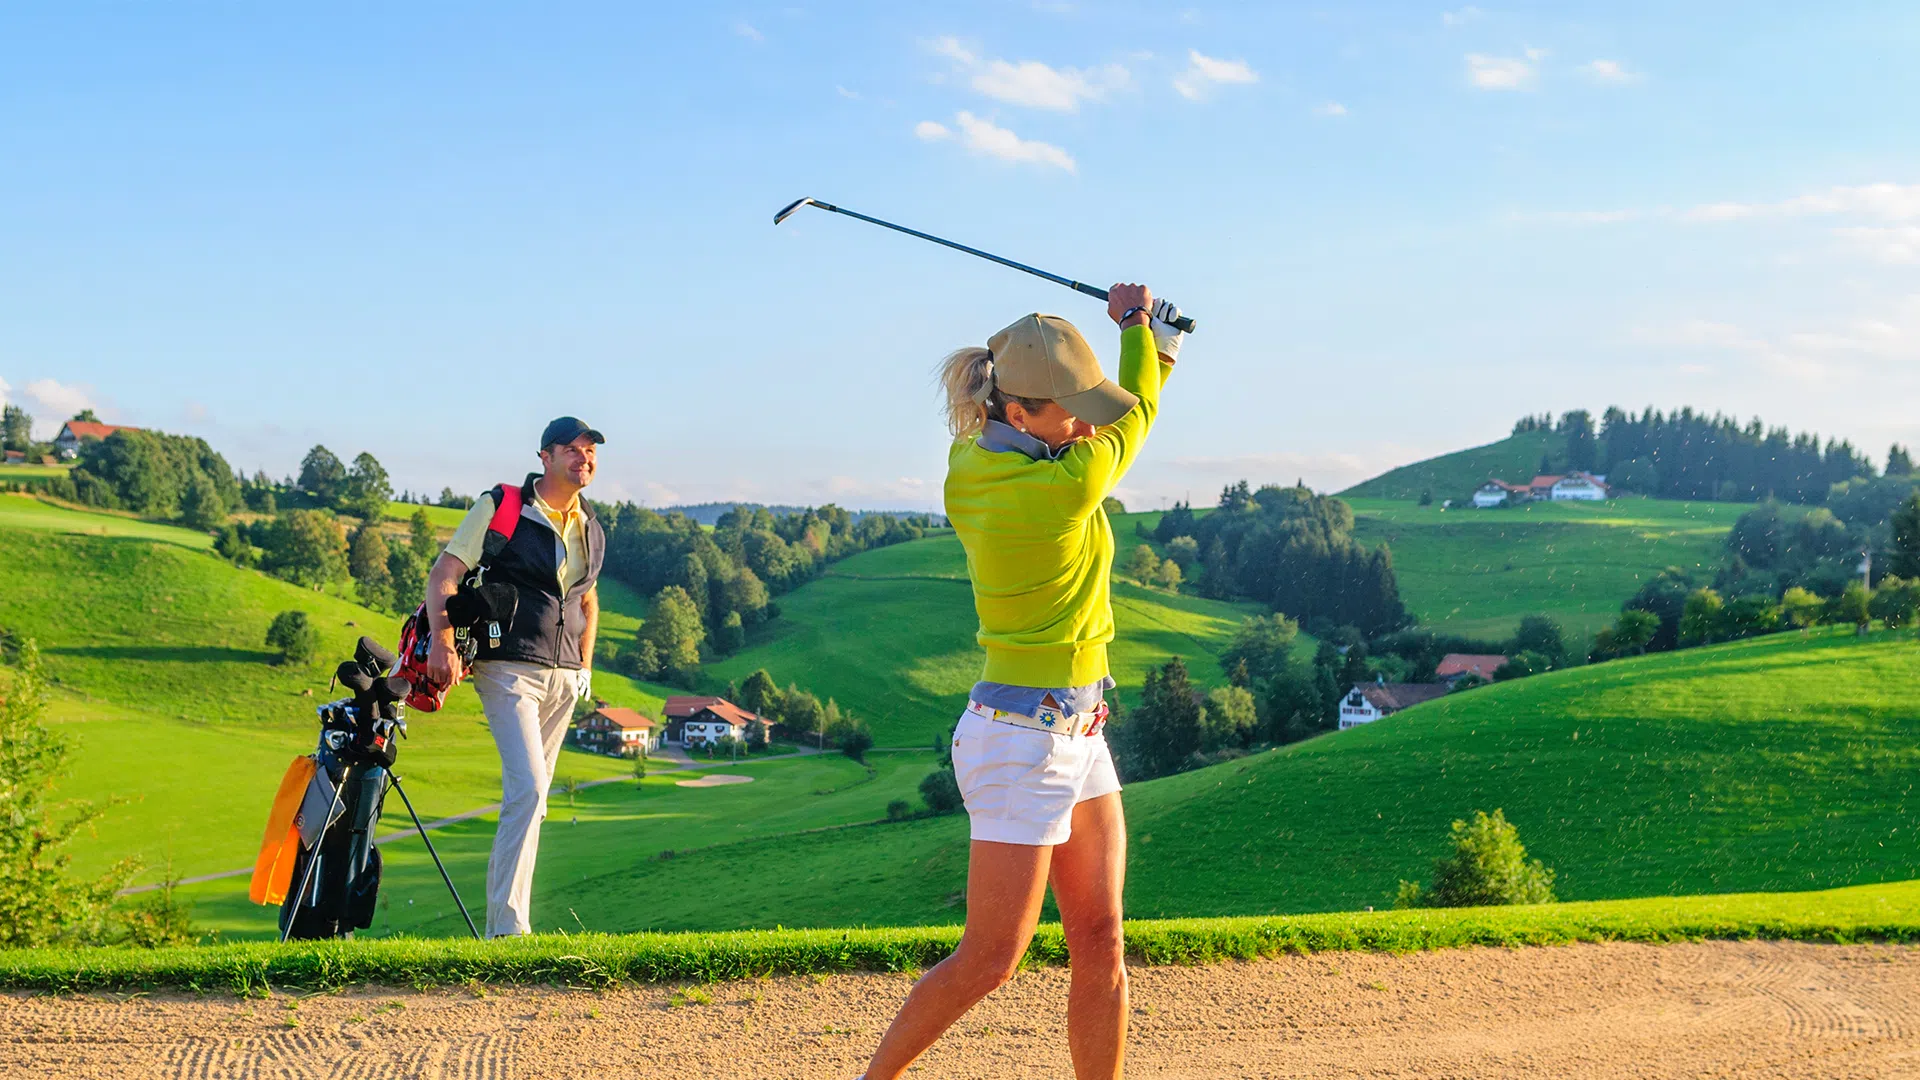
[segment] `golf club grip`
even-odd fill
[[[1075,290],[1084,294],[1104,301],[1109,299],[1109,291],[1075,282],[1070,285]],[[1183,333],[1192,333],[1195,329],[1196,324],[1192,318],[1183,315],[1172,321],[1173,327]]]

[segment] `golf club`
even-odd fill
[[[807,197],[793,202],[778,212],[773,220],[777,226],[803,206],[811,205],[821,209],[851,217],[942,245],[1028,273],[1104,301],[1108,299],[1108,290],[1095,287],[945,239]],[[1195,320],[1183,315],[1171,323],[1178,331],[1189,333],[1195,330]]]

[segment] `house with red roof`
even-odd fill
[[[630,708],[602,706],[576,724],[575,739],[581,747],[617,756],[637,756],[657,749],[660,727],[654,720]]]
[[[1451,685],[1470,676],[1476,676],[1485,681],[1492,681],[1494,673],[1507,662],[1508,656],[1493,654],[1471,654],[1449,653],[1444,656],[1436,668],[1436,678]]]
[[[688,746],[709,745],[725,737],[745,741],[751,725],[758,725],[762,739],[770,739],[773,723],[723,698],[715,696],[675,696],[667,698],[663,711],[667,722],[663,741],[670,745]]]
[[[81,443],[87,440],[103,440],[119,430],[140,430],[131,426],[109,424],[90,421],[70,420],[64,425],[53,442],[60,459],[70,460],[76,457]]]
[[[1390,683],[1378,682],[1371,684],[1355,684],[1341,702],[1338,726],[1342,730],[1368,723],[1423,702],[1444,696],[1451,690],[1447,683]]]

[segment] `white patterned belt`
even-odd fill
[[[1099,734],[1109,716],[1108,705],[1103,701],[1093,710],[1072,714],[1042,706],[1032,715],[1016,713],[992,708],[970,700],[966,712],[979,718],[1056,734],[1074,736]]]

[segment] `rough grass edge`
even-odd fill
[[[250,996],[281,990],[334,990],[366,984],[422,988],[476,984],[536,984],[598,989],[641,983],[718,981],[767,976],[920,971],[950,954],[960,936],[959,926],[830,930],[784,929],[714,933],[556,934],[492,941],[411,938],[278,944],[257,942],[147,950],[92,948],[0,951],[0,990],[54,992],[178,990]],[[1804,893],[1764,893],[1606,901],[1510,907],[1132,921],[1125,927],[1129,955],[1145,964],[1199,964],[1322,951],[1406,952],[1475,946],[1512,947],[1597,942],[1660,943],[1714,939],[1760,939],[1834,943],[1920,943],[1920,881]],[[1028,966],[1063,965],[1068,958],[1059,926],[1050,923],[1039,930],[1025,958]]]

